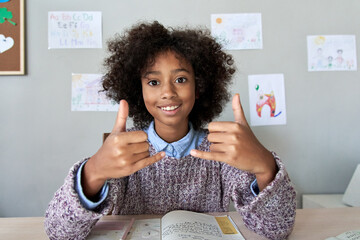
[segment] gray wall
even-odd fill
[[[49,1],[32,0],[26,3],[26,44],[27,76],[0,76],[0,217],[27,216],[42,216],[54,193],[61,184],[72,164],[84,157],[93,155],[101,144],[102,133],[112,130],[116,112],[71,112],[71,73],[103,73],[102,61],[106,53],[105,43],[103,49],[67,49],[47,50],[47,11],[101,11],[103,15],[103,41],[140,20],[157,20],[168,26],[185,25],[196,26],[201,25],[210,27],[210,13],[262,13],[264,48],[260,50],[229,51],[234,55],[238,69],[231,92],[239,92],[248,120],[249,115],[247,75],[254,74],[284,73],[288,125],[253,127],[255,134],[266,147],[277,152],[285,163],[298,192],[299,207],[301,195],[305,193],[343,193],[356,166],[360,161],[359,132],[360,107],[360,85],[359,72],[307,72],[306,35],[352,34],[359,38],[360,4],[359,0],[305,0],[301,1],[287,0],[230,0],[226,1],[198,0],[171,1],[167,0],[129,1],[110,0],[104,1],[67,0]],[[229,104],[219,120],[233,120],[232,112]]]

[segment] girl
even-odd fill
[[[57,191],[46,212],[45,229],[51,239],[84,239],[99,218],[107,214],[161,214],[178,209],[202,212],[219,212],[228,211],[230,200],[234,202],[236,210],[242,215],[246,226],[258,233],[272,239],[282,239],[287,237],[292,229],[295,217],[295,193],[283,164],[277,156],[263,147],[255,137],[247,123],[237,93],[233,98],[232,104],[235,122],[211,122],[221,111],[229,96],[227,89],[234,71],[232,57],[221,50],[221,46],[206,31],[196,30],[167,29],[157,22],[137,25],[109,43],[110,56],[104,61],[108,70],[103,80],[103,87],[109,97],[120,102],[117,118],[112,132],[94,156],[76,163],[70,171],[63,186]],[[135,128],[126,130],[126,120],[128,116],[133,118]],[[208,132],[201,128],[208,123]]]

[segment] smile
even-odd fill
[[[178,108],[179,108],[180,105],[174,105],[176,106],[171,106],[161,107],[162,110],[167,111],[172,111]]]

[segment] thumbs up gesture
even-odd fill
[[[256,175],[258,185],[261,190],[267,186],[275,177],[277,170],[276,163],[272,155],[256,138],[248,124],[242,108],[239,95],[237,94],[233,97],[232,106],[235,122],[213,122],[209,123],[208,128],[209,132],[208,137],[209,142],[211,142],[210,148],[210,152],[206,152],[193,149],[190,153],[193,156],[205,159],[224,162],[238,169],[250,172]]]
[[[125,100],[121,100],[115,124],[111,133],[107,138],[99,150],[88,161],[85,165],[82,174],[82,185],[84,193],[88,198],[96,195],[104,184],[107,179],[114,178],[120,178],[128,176],[143,168],[148,166],[158,161],[165,156],[165,152],[160,152],[150,157],[149,152],[149,144],[147,141],[147,134],[143,131],[138,131],[126,132],[126,123],[129,112],[129,108],[128,104]]]

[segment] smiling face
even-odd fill
[[[195,103],[195,79],[193,69],[191,65],[188,62],[171,51],[167,51],[158,54],[155,59],[154,64],[150,65],[143,71],[141,79],[143,96],[145,105],[149,113],[154,117],[155,129],[158,135],[165,140],[166,140],[172,137],[167,135],[176,133],[173,140],[178,140],[185,136],[188,131],[188,117]]]

